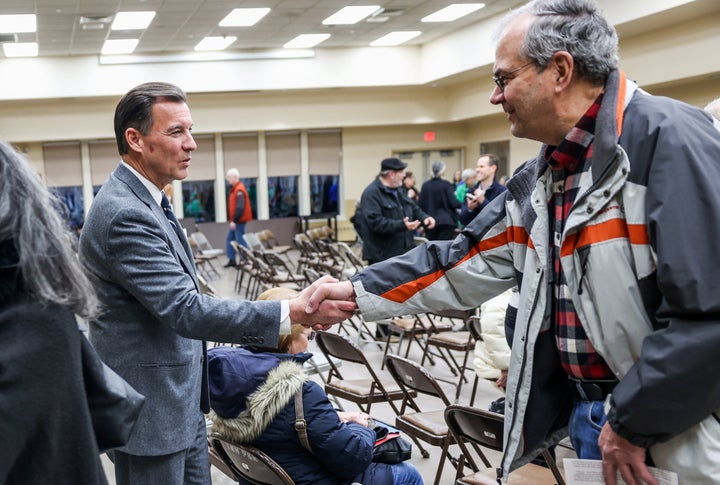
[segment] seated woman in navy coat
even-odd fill
[[[408,462],[390,465],[371,461],[376,432],[368,427],[368,415],[360,412],[341,412],[334,409],[321,386],[307,378],[301,365],[313,355],[307,353],[308,343],[315,335],[309,328],[293,324],[291,334],[280,338],[277,353],[244,348],[216,347],[208,351],[213,429],[231,442],[251,445],[265,452],[289,474],[297,485],[347,485],[354,483],[381,485],[422,485],[423,481],[417,469]],[[304,415],[307,422],[307,431],[313,454],[304,448],[294,427],[295,415],[294,399],[297,388],[302,388]],[[261,295],[260,299],[281,299],[294,296],[294,291],[282,288],[274,288]]]

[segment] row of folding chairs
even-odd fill
[[[318,346],[327,359],[330,366],[324,389],[329,396],[355,403],[363,412],[371,413],[372,404],[387,402],[396,414],[395,426],[414,441],[424,459],[430,456],[422,443],[440,448],[441,454],[433,485],[439,485],[446,460],[456,468],[455,478],[457,485],[488,485],[498,483],[496,468],[488,457],[487,449],[502,452],[504,415],[464,405],[453,404],[436,378],[421,365],[409,359],[393,354],[385,354],[384,361],[390,380],[375,370],[358,346],[342,335],[328,332],[318,332],[317,339]],[[228,443],[218,435],[211,437],[211,459],[232,478],[257,483],[293,484],[292,479],[264,453],[252,447]],[[549,451],[545,450],[542,455],[547,467],[530,463],[510,473],[510,484],[564,485],[564,479]],[[357,379],[344,379],[336,362],[347,362],[362,366],[366,377]],[[417,400],[420,394],[432,397],[439,404],[431,409],[423,409]],[[459,450],[456,457],[451,454],[452,445],[457,445]]]
[[[440,384],[439,380],[421,365],[409,359],[393,354],[386,354],[383,360],[392,380],[388,379],[373,369],[358,346],[343,336],[328,332],[319,332],[317,338],[318,346],[331,363],[325,389],[326,393],[354,403],[362,410],[370,414],[372,403],[387,402],[396,414],[395,425],[415,442],[423,457],[428,458],[429,454],[420,442],[440,447],[441,455],[434,483],[438,485],[446,461],[450,461],[455,468],[458,485],[496,483],[497,477],[483,447],[502,452],[503,426],[503,415],[453,403]],[[554,483],[564,485],[564,480],[551,454],[546,451],[543,456],[549,468],[531,464],[514,471],[511,477],[515,479],[522,478],[518,483],[549,484]],[[360,379],[343,379],[340,369],[332,364],[331,357],[363,366],[368,378]],[[417,398],[419,394],[435,397],[439,404],[437,408],[430,410],[420,408]],[[460,455],[454,458],[450,453],[450,447],[456,443],[460,448]],[[467,443],[472,444],[472,451],[468,448]],[[478,466],[478,459],[484,466]],[[466,475],[466,468],[471,472]]]

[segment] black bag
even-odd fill
[[[83,375],[90,413],[98,447],[101,453],[116,448],[124,446],[129,439],[146,397],[139,393],[102,361],[88,340],[82,335],[81,351],[82,355]]]
[[[376,442],[381,441],[374,446],[372,462],[395,464],[402,462],[411,458],[412,447],[411,444],[402,438],[397,433],[389,439],[385,439],[390,431],[389,429],[381,425],[376,425],[374,429],[376,433]]]

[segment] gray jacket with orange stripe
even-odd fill
[[[720,483],[720,366],[717,358],[720,340],[720,257],[716,256],[720,230],[720,135],[707,113],[671,99],[649,96],[618,71],[610,76],[596,124],[592,167],[570,212],[561,242],[561,258],[574,306],[593,345],[620,380],[610,400],[609,422],[619,434],[639,446],[648,447],[657,466],[679,472],[681,483]],[[504,476],[565,436],[572,401],[566,373],[561,369],[550,324],[549,295],[549,169],[543,159],[542,155],[521,167],[507,184],[508,192],[491,203],[453,242],[430,242],[401,256],[370,267],[352,279],[361,311],[370,320],[396,315],[451,308],[472,308],[517,283],[520,288],[520,301],[513,341],[506,402],[505,450],[501,466]]]

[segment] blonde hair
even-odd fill
[[[274,287],[265,291],[258,296],[257,300],[281,300],[293,298],[299,294],[297,291],[289,288],[279,287]],[[287,353],[292,342],[296,340],[300,334],[302,334],[305,328],[303,325],[297,324],[293,324],[291,327],[291,334],[282,334],[279,336],[278,343],[276,350],[281,353]]]

